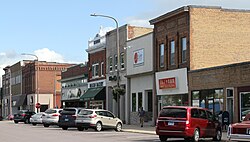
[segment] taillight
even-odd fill
[[[60,115],[59,114],[54,114],[51,116],[55,117]]]
[[[73,119],[76,119],[76,115],[72,115]]]
[[[89,118],[94,118],[98,116],[96,115],[93,115],[89,116]]]
[[[190,121],[188,119],[186,122],[186,127],[190,127]]]
[[[25,114],[21,114],[21,116],[25,117],[27,115]]]
[[[158,126],[158,118],[156,121],[156,126]]]

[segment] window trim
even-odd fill
[[[181,37],[181,63],[186,63],[187,62],[187,37],[185,36],[183,37]],[[186,46],[185,45],[185,49],[184,51],[183,48],[183,42],[184,44],[183,39],[186,39],[185,42],[186,40],[185,44]],[[185,61],[183,57],[184,54],[183,53],[185,51]]]
[[[109,72],[113,72],[113,59],[111,55],[109,58]]]
[[[170,66],[176,65],[175,57],[176,51],[175,47],[176,45],[175,40],[174,39],[170,41],[170,52],[169,50],[170,58],[169,56],[170,61],[168,62],[170,62]],[[173,50],[174,48],[174,53],[171,52],[173,51],[172,48],[172,43],[174,43]],[[172,57],[173,59],[173,64],[172,61]],[[172,55],[172,53],[173,54],[173,58]]]
[[[164,43],[159,44],[159,66],[160,68],[164,68],[165,65],[164,65],[164,61],[165,61],[165,46]],[[163,59],[161,58],[163,56]],[[162,47],[164,48],[162,49]],[[161,55],[163,53],[163,55]],[[162,50],[164,50],[162,51]],[[163,45],[163,46],[162,45]],[[162,59],[162,60],[161,59]]]
[[[121,60],[120,58],[120,64],[121,70],[125,70],[125,56],[125,55],[123,51],[120,55]],[[122,60],[122,56],[123,58],[123,63]],[[124,67],[122,67],[123,65]]]

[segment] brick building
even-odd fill
[[[126,56],[125,49],[123,49],[127,47],[127,41],[145,34],[152,32],[152,28],[133,26],[127,24],[120,27],[119,28],[119,51],[120,63],[119,77],[117,77],[118,62],[117,47],[116,41],[117,37],[116,29],[109,31],[106,35],[106,59],[107,63],[106,68],[107,75],[106,98],[107,102],[106,103],[107,109],[111,111],[115,114],[122,120],[126,123],[127,122],[129,122],[130,108],[130,102],[129,95],[127,89],[127,78],[125,77],[126,73]],[[120,87],[125,89],[126,91],[125,95],[121,96],[119,102],[120,102],[120,106],[118,107],[118,103],[114,100],[113,94],[113,90],[117,85],[117,79],[119,79],[119,81]],[[119,115],[118,113],[118,109],[119,107]]]
[[[88,68],[89,66],[88,73],[88,89],[86,93],[80,97],[80,100],[85,102],[87,108],[95,108],[104,109],[107,107],[105,106],[106,100],[106,72],[106,35],[105,37],[106,31],[104,34],[101,26],[99,33],[95,36],[93,40],[88,41],[88,49],[85,50],[88,54]]]
[[[25,65],[22,69],[22,89],[24,94],[27,94],[27,109],[34,110],[38,111],[35,109],[35,105],[38,101],[41,105],[40,111],[42,112],[49,108],[61,107],[61,86],[60,82],[57,81],[61,79],[61,71],[65,70],[69,67],[73,65],[71,64],[62,63],[50,62],[41,61],[31,62],[30,63]]]
[[[155,59],[154,63],[156,82],[155,88],[158,99],[158,110],[165,105],[192,105],[191,100],[191,90],[190,77],[188,78],[189,72],[196,70],[237,63],[245,62],[250,60],[250,56],[248,54],[250,51],[249,47],[250,43],[249,37],[250,33],[250,11],[244,10],[224,9],[220,7],[196,6],[185,6],[158,17],[149,22],[154,25],[154,50]],[[223,110],[224,108],[220,106],[217,106],[214,111]],[[220,94],[226,94],[220,90],[215,90]],[[198,106],[205,107],[210,107],[208,106],[204,106],[200,102]],[[214,80],[213,84],[216,84],[216,80]],[[157,116],[157,112],[153,115]],[[236,117],[234,120],[237,121]]]
[[[85,107],[85,105],[84,103],[80,101],[80,97],[87,91],[88,87],[88,68],[87,63],[85,64],[80,64],[72,66],[68,68],[64,71],[62,71],[61,76],[61,81],[60,79],[61,85],[61,102],[64,108],[65,107]]]

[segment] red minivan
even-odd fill
[[[187,141],[192,141],[196,142],[201,138],[212,138],[216,141],[220,141],[222,136],[221,125],[221,124],[209,110],[202,108],[197,107],[181,106],[166,106],[168,107],[163,107],[159,114],[156,125],[156,134],[160,136],[159,137],[161,141],[165,141],[169,138],[183,138]]]

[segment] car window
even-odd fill
[[[107,117],[111,117],[114,118],[114,115],[112,113],[108,112],[106,112]]]
[[[200,118],[205,119],[207,119],[206,111],[201,109],[199,109]]]
[[[212,112],[208,111],[206,111],[207,113],[207,117],[209,120],[213,120],[213,116]]]
[[[76,111],[76,109],[63,109],[61,113],[63,115],[75,115]]]
[[[44,112],[48,114],[56,113],[57,111],[52,109],[48,109]]]
[[[195,118],[199,118],[199,114],[198,109],[191,109],[191,117]]]
[[[187,116],[187,110],[184,108],[163,108],[162,111],[161,111],[159,116],[162,117],[173,117],[182,118],[186,118]]]
[[[93,112],[94,111],[86,110],[82,110],[78,113],[81,115],[91,115]]]

